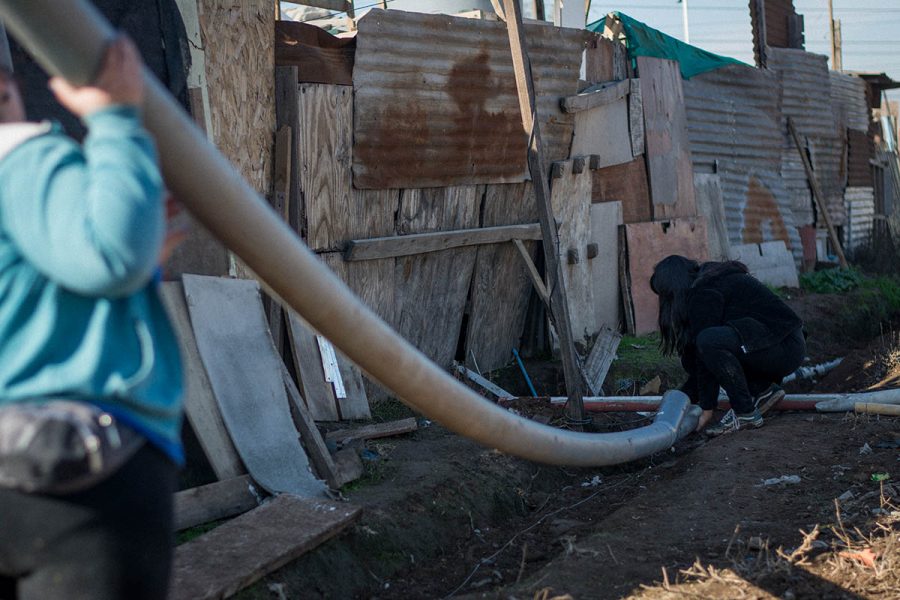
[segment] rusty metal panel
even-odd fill
[[[506,26],[499,22],[374,9],[359,21],[353,81],[355,92],[353,170],[355,187],[367,189],[433,187],[464,184],[521,182],[527,178],[526,152],[528,140],[523,130]],[[547,162],[568,158],[575,119],[559,110],[559,98],[577,93],[581,55],[592,32],[541,25],[527,25],[525,29],[537,97],[537,112]]]
[[[835,225],[843,225],[846,219],[843,198],[845,171],[843,167],[845,143],[843,130],[836,121],[831,102],[830,78],[827,66],[827,57],[795,49],[771,48],[768,67],[779,74],[782,88],[782,106],[784,139],[783,146],[782,174],[786,185],[794,197],[794,212],[799,225],[812,223],[814,216],[807,180],[797,148],[787,132],[786,119],[792,117],[798,132],[808,145],[809,154],[828,207],[830,217]]]
[[[684,82],[684,89],[692,157],[696,172],[708,172],[714,163],[720,176],[729,242],[734,245],[782,240],[799,260],[802,251],[792,207],[792,197],[780,178],[783,137],[781,129],[780,83],[776,74],[769,71],[735,65],[703,74]]]
[[[870,242],[873,228],[875,210],[874,191],[873,187],[848,187],[845,191],[844,198],[848,215],[848,224],[844,229],[844,247],[851,252],[857,249],[864,247]]]
[[[865,82],[861,78],[830,70],[831,99],[837,123],[847,128],[858,131],[867,132],[869,125],[869,121]]]
[[[875,147],[874,142],[867,132],[848,129],[848,186],[861,187],[872,186],[873,176],[871,162],[875,157]]]

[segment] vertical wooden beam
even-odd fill
[[[829,215],[824,197],[816,176],[804,147],[795,126],[793,119],[789,116],[788,121],[789,132],[793,139],[801,158],[813,195],[819,214],[821,214],[826,226],[831,240],[839,259],[840,264],[842,268],[848,268],[848,264],[840,244],[836,231],[833,226]]]
[[[765,0],[753,0],[756,14],[756,34],[754,38],[756,45],[758,64],[760,68],[766,67],[767,61],[767,36],[765,10]]]
[[[577,427],[584,423],[583,394],[583,383],[574,345],[562,269],[558,255],[559,239],[556,221],[553,217],[548,177],[544,170],[542,156],[542,143],[536,113],[536,98],[522,22],[521,8],[518,0],[503,0],[524,130],[530,137],[528,152],[528,164],[533,184],[543,239],[543,245],[551,297],[550,314],[559,337],[561,356],[568,395],[567,414]]]

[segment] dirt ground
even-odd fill
[[[846,414],[780,413],[766,419],[765,427],[708,440],[695,433],[664,453],[625,465],[594,469],[568,469],[536,465],[483,448],[420,418],[421,430],[406,436],[369,442],[363,450],[367,475],[342,491],[345,498],[366,508],[361,522],[349,532],[279,570],[239,595],[244,598],[532,598],[540,600],[627,598],[900,598],[900,419]],[[810,354],[813,363],[844,356],[842,365],[820,381],[797,385],[804,391],[858,391],[896,386],[900,375],[900,342],[890,326],[873,339],[857,339],[835,324],[849,299],[839,296],[800,296],[790,300],[811,327]],[[595,418],[598,431],[636,428],[649,420],[637,414],[601,414]],[[538,402],[523,402],[513,408],[523,414],[553,424],[561,421],[559,411]],[[558,385],[558,368],[528,364],[533,376],[547,388]],[[405,408],[395,408],[385,418],[404,416]],[[633,383],[651,374],[641,371]]]

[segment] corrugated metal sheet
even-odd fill
[[[779,74],[782,87],[783,146],[782,165],[782,176],[793,198],[793,211],[799,225],[812,223],[814,215],[808,183],[798,150],[787,132],[786,118],[792,117],[801,139],[808,140],[809,153],[832,220],[835,225],[843,225],[846,219],[843,201],[843,173],[844,143],[831,106],[830,80],[826,57],[794,49],[770,48],[768,67]]]
[[[430,187],[464,184],[519,182],[527,178],[526,151],[527,139],[523,131],[507,31],[505,23],[398,11],[371,10],[359,23],[353,80],[355,93],[354,126],[354,185],[359,188]],[[567,158],[574,124],[573,116],[561,113],[558,99],[577,92],[581,55],[591,32],[530,24],[525,29],[537,97],[537,108],[546,162]]]
[[[851,252],[856,249],[865,246],[870,242],[873,228],[873,219],[875,211],[874,191],[873,187],[847,187],[844,197],[848,216],[848,224],[844,229],[844,248]]]
[[[774,72],[735,65],[703,74],[683,82],[692,158],[697,172],[708,171],[710,164],[718,161],[729,240],[731,244],[760,243],[766,241],[783,240],[799,261],[803,253],[792,209],[792,199],[780,177],[783,142],[779,78]]]
[[[875,149],[874,142],[867,132],[850,129],[848,133],[848,186],[863,187],[872,185],[873,178],[871,162],[875,156]]]
[[[860,78],[835,71],[830,71],[831,99],[837,122],[847,128],[858,131],[864,132],[868,131],[869,121],[866,97],[865,82]]]

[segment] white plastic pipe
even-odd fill
[[[685,419],[696,419],[686,396],[675,391],[667,395],[653,424],[636,430],[605,434],[578,433],[549,427],[518,416],[483,399],[440,369],[378,318],[318,259],[215,149],[158,82],[148,72],[144,122],[156,139],[167,184],[202,224],[236,253],[285,304],[291,307],[367,373],[394,392],[411,407],[443,425],[486,446],[538,462],[578,466],[618,465],[668,448],[676,439],[678,432],[693,429]],[[0,0],[0,17],[12,34],[49,73],[62,75],[78,85],[91,81],[105,45],[115,33],[94,7],[84,0]]]

